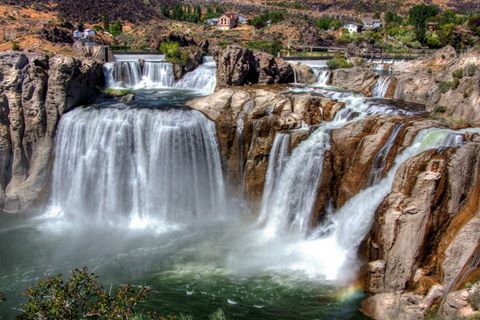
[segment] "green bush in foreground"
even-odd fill
[[[170,41],[165,41],[167,42],[162,42],[159,49],[161,53],[165,54],[166,59],[169,61],[181,58],[181,54],[180,45],[178,42]]]
[[[353,64],[349,62],[346,58],[342,57],[337,57],[328,61],[327,64],[328,68],[332,70],[343,68],[352,68],[353,66]]]
[[[148,287],[135,287],[131,285],[123,285],[116,288],[110,288],[106,291],[97,281],[96,275],[84,268],[74,270],[68,280],[64,281],[61,275],[49,276],[39,281],[36,286],[26,290],[25,294],[28,298],[28,302],[21,306],[21,314],[17,316],[17,320],[36,320],[41,319],[58,320],[62,319],[71,320],[102,319],[112,320],[116,319],[127,320],[193,320],[193,316],[184,314],[177,315],[160,316],[153,313],[141,313],[136,309],[140,303],[144,302],[150,291]],[[219,309],[209,316],[209,320],[227,320],[223,310]],[[5,300],[4,294],[0,293],[0,302]]]
[[[129,285],[121,286],[109,292],[104,290],[102,286],[97,283],[97,277],[85,268],[81,269],[75,269],[72,273],[70,279],[64,282],[61,275],[50,276],[40,280],[36,286],[28,289],[25,294],[29,299],[27,303],[22,306],[22,313],[16,319],[23,320],[46,319],[127,319],[135,317],[135,309],[138,304],[144,300],[149,291],[146,287],[136,288]]]

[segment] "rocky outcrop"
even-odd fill
[[[316,82],[317,81],[317,77],[312,69],[308,66],[304,64],[300,63],[295,63],[297,64],[292,64],[292,66],[294,73],[294,80],[296,83],[305,84],[312,84]]]
[[[459,56],[452,47],[445,47],[432,55],[408,62],[393,64],[393,72],[387,94],[387,98],[393,98],[426,105],[427,111],[432,112],[438,117],[443,118],[450,124],[480,126],[480,50],[472,49]],[[369,68],[364,66],[347,69],[335,70],[332,75],[332,85],[342,88],[370,95],[373,87],[379,76]]]
[[[191,108],[201,111],[210,119],[215,122],[225,171],[231,184],[243,189],[247,198],[254,201],[259,199],[262,193],[268,164],[269,154],[276,132],[292,132],[291,149],[309,135],[309,129],[301,129],[304,124],[315,126],[325,121],[331,120],[334,116],[344,105],[327,98],[305,94],[282,94],[278,92],[258,89],[249,91],[245,90],[223,89],[208,97],[192,100],[188,104]]]
[[[350,69],[337,69],[332,72],[331,81],[331,85],[351,91],[358,92],[362,93],[368,96],[371,95],[371,92],[377,80],[378,75],[370,69],[362,66],[358,66]]]
[[[291,65],[284,60],[263,52],[257,52],[238,46],[231,45],[224,49],[217,48],[214,52],[214,56],[217,66],[217,83],[219,87],[234,86],[239,86],[258,83],[262,84],[289,83],[294,81],[294,74]]]
[[[9,212],[16,212],[28,210],[33,203],[40,200],[47,184],[53,140],[57,124],[61,115],[76,106],[91,102],[96,97],[97,85],[102,85],[103,75],[101,66],[94,61],[86,60],[78,60],[72,57],[56,56],[52,58],[39,54],[29,54],[9,52],[0,54],[0,148],[1,152],[0,167],[0,208]]]
[[[203,51],[201,48],[194,46],[189,47],[181,48],[182,56],[186,56],[185,60],[180,63],[173,63],[173,68],[176,81],[177,80],[181,79],[186,73],[192,71],[198,67],[202,62],[203,55]]]
[[[370,234],[364,242],[362,252],[368,262],[364,268],[365,290],[371,296],[362,303],[362,311],[368,316],[374,319],[422,319],[432,310],[439,308],[439,314],[451,319],[464,315],[473,308],[462,290],[467,280],[478,277],[475,273],[480,265],[480,201],[478,195],[480,191],[480,139],[476,136],[471,136],[472,141],[461,147],[427,151],[410,159],[400,167],[396,174],[392,190],[377,210],[374,225]]]

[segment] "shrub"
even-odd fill
[[[477,311],[480,310],[480,288],[473,286],[471,290],[472,291],[469,296],[468,299],[469,304],[471,305],[473,309]]]
[[[455,70],[452,74],[455,79],[462,79],[464,74],[464,70],[460,68],[460,69]]]
[[[45,278],[39,281],[37,286],[27,289],[25,294],[29,299],[27,303],[22,306],[22,313],[16,318],[22,320],[45,319],[82,319],[86,318],[107,319],[127,319],[135,317],[135,309],[138,304],[144,300],[149,291],[146,287],[138,288],[138,289],[128,285],[119,287],[110,292],[104,290],[97,282],[97,277],[85,268],[83,269],[77,269],[73,271],[69,280],[64,282],[61,275],[51,276]]]
[[[352,68],[353,66],[346,58],[342,57],[337,57],[328,61],[327,64],[328,68],[332,70],[336,69],[345,68]]]
[[[165,41],[167,42],[162,42],[159,49],[161,53],[165,54],[167,60],[171,62],[174,60],[182,58],[181,57],[180,43],[173,41]]]
[[[21,50],[20,46],[16,41],[12,41],[11,44],[11,49],[14,51],[19,51]]]
[[[472,63],[473,64],[468,64],[465,68],[464,72],[467,77],[472,77],[476,74],[477,70],[477,66],[476,65]]]
[[[435,113],[445,113],[447,110],[448,109],[444,106],[436,106],[433,111]]]
[[[128,94],[132,93],[132,91],[128,89],[119,89],[107,88],[103,91],[106,95],[114,97],[122,97]]]
[[[453,82],[449,81],[444,81],[440,82],[438,87],[441,92],[442,93],[446,93],[451,90],[453,86]]]
[[[315,22],[315,26],[321,29],[326,30],[332,29],[337,30],[342,26],[341,20],[340,22],[339,20],[329,17],[324,17],[317,19]]]
[[[282,42],[278,40],[271,41],[265,40],[260,40],[256,41],[250,41],[245,45],[249,48],[255,50],[264,51],[276,56],[283,48]]]
[[[210,315],[209,320],[228,320],[226,316],[223,311],[224,310],[219,309],[218,310],[214,312],[214,313]]]

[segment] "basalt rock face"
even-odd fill
[[[480,140],[478,136],[469,136],[471,141],[460,147],[427,151],[408,160],[398,170],[390,193],[377,210],[374,225],[371,232],[362,245],[362,254],[368,262],[364,268],[365,290],[371,296],[362,303],[362,311],[368,316],[374,319],[421,319],[437,307],[441,316],[451,319],[470,314],[475,310],[469,297],[474,294],[472,290],[462,289],[468,280],[477,278],[480,261],[480,163]]]
[[[259,200],[262,195],[268,163],[269,155],[276,133],[289,131],[293,130],[290,147],[293,148],[310,134],[309,129],[299,130],[305,124],[312,126],[331,120],[334,116],[344,105],[327,98],[305,94],[285,94],[264,90],[255,90],[223,89],[208,97],[192,100],[188,104],[191,108],[201,111],[210,119],[215,122],[225,171],[230,182],[244,191],[245,197],[252,201]]]
[[[10,212],[26,211],[37,201],[41,198],[48,181],[48,173],[51,162],[51,153],[56,126],[62,114],[75,106],[92,102],[96,95],[96,86],[102,84],[103,80],[102,66],[93,61],[85,60],[78,60],[70,57],[58,56],[49,59],[46,55],[5,52],[0,55],[0,205],[0,209]]]
[[[217,66],[217,83],[219,87],[236,86],[251,84],[266,84],[289,83],[294,81],[294,73],[290,64],[279,58],[263,52],[257,52],[238,46],[231,45],[224,49],[217,48],[214,51],[214,56]]]

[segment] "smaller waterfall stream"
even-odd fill
[[[372,96],[375,97],[381,98],[385,98],[388,92],[392,79],[392,77],[390,76],[381,75],[378,79],[372,91]]]
[[[372,165],[372,169],[369,175],[368,186],[370,186],[377,183],[380,179],[382,177],[388,156],[396,140],[398,135],[403,127],[403,123],[398,123],[394,128],[388,139],[382,148],[381,148],[376,156]]]

